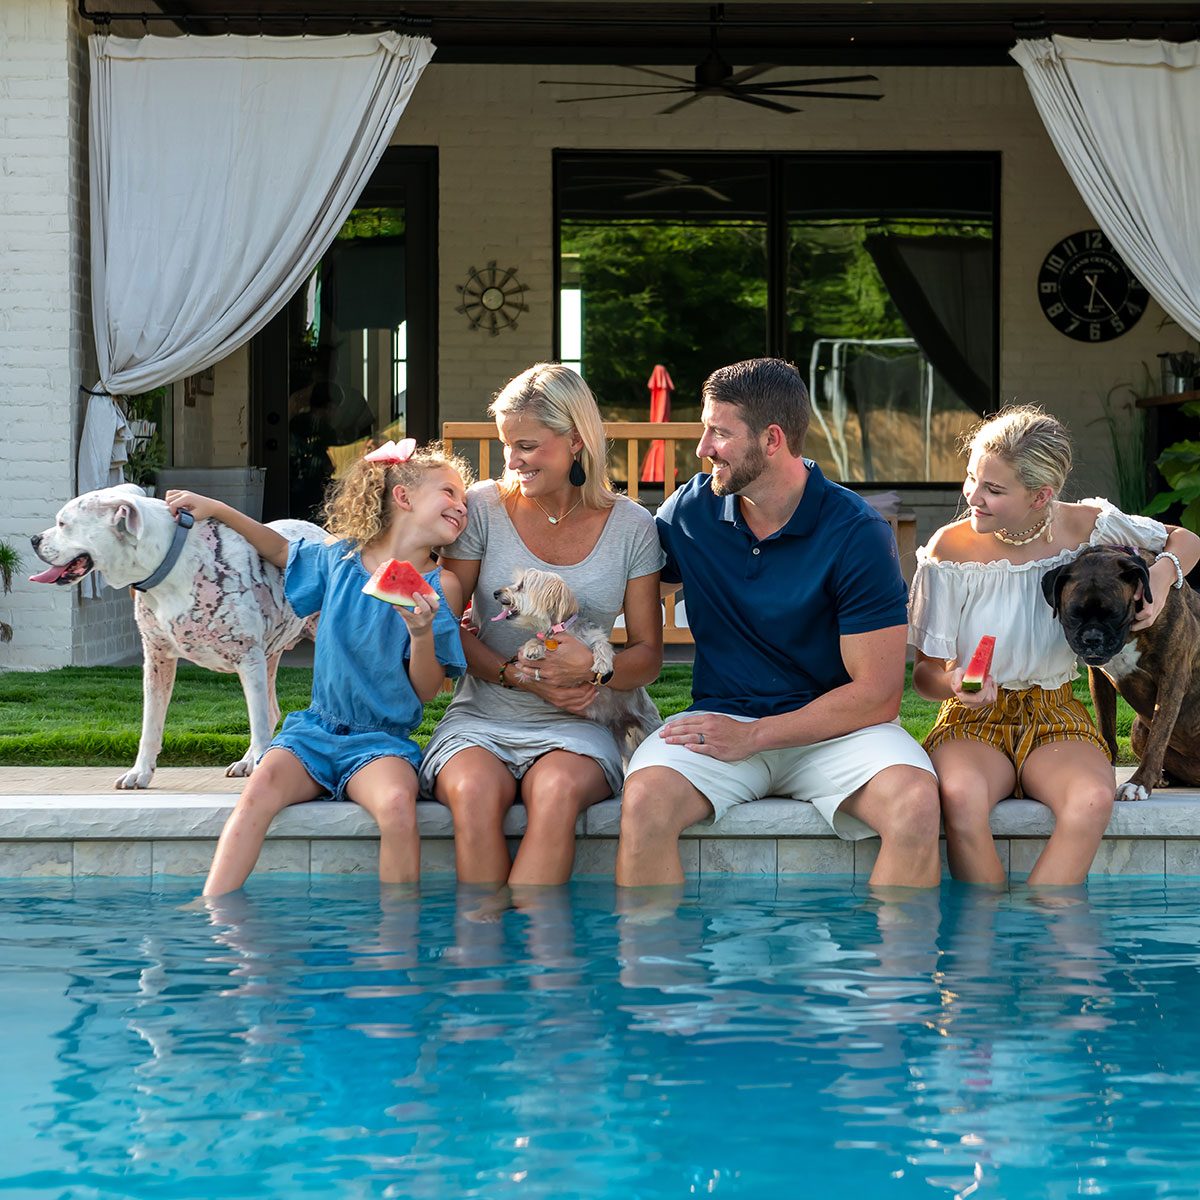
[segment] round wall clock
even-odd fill
[[[1118,337],[1136,324],[1147,306],[1148,294],[1100,230],[1084,230],[1063,239],[1047,254],[1038,275],[1038,299],[1048,320],[1062,333],[1074,339],[1087,342],[1102,342]]]
[[[490,260],[481,271],[473,266],[468,271],[466,284],[456,286],[462,297],[462,302],[455,311],[466,315],[471,329],[487,329],[492,336],[497,336],[501,328],[515,328],[520,314],[529,310],[523,299],[524,293],[529,289],[516,278],[516,268],[498,269],[495,260]]]

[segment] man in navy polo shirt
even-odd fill
[[[704,383],[700,456],[713,460],[713,474],[696,476],[671,496],[657,514],[659,534],[667,556],[662,582],[682,584],[696,647],[692,706],[639,746],[628,768],[615,879],[623,887],[682,882],[678,839],[684,828],[719,817],[736,804],[776,795],[811,801],[841,838],[881,837],[871,884],[931,887],[939,882],[939,802],[936,775],[925,751],[896,722],[905,676],[906,591],[890,526],[853,492],[826,480],[816,463],[802,457],[809,416],[808,392],[796,368],[778,359],[755,359],[718,369]]]

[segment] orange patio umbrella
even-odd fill
[[[674,389],[674,385],[665,367],[658,363],[654,368],[647,384],[650,394],[650,422],[666,422],[670,420],[671,412],[671,393]],[[640,477],[641,482],[662,482],[664,478],[664,442],[656,439],[649,445],[644,459]]]

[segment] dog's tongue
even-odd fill
[[[493,622],[499,621],[507,619],[513,615],[514,610],[507,608],[501,610],[499,614],[490,619]]]
[[[62,566],[51,566],[44,571],[38,574],[29,577],[29,582],[46,583],[55,583],[66,571],[68,567]]]

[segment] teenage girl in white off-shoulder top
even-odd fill
[[[950,868],[956,880],[1000,884],[1007,879],[989,829],[989,812],[1003,797],[1024,795],[1048,805],[1055,817],[1055,830],[1027,878],[1031,884],[1077,884],[1085,879],[1111,815],[1116,781],[1107,750],[1084,706],[1071,694],[1077,661],[1040,589],[1043,575],[1093,544],[1133,544],[1159,554],[1150,572],[1153,603],[1141,605],[1133,629],[1147,628],[1157,618],[1171,586],[1178,586],[1200,558],[1200,539],[1189,531],[1123,513],[1101,498],[1069,504],[1058,499],[1071,467],[1071,441],[1062,423],[1036,407],[1014,405],[979,426],[971,435],[964,491],[969,516],[941,528],[920,552],[911,591],[909,640],[917,652],[912,683],[923,697],[944,701],[925,745],[938,772]],[[962,691],[964,668],[983,634],[997,638],[991,669],[979,693]]]

